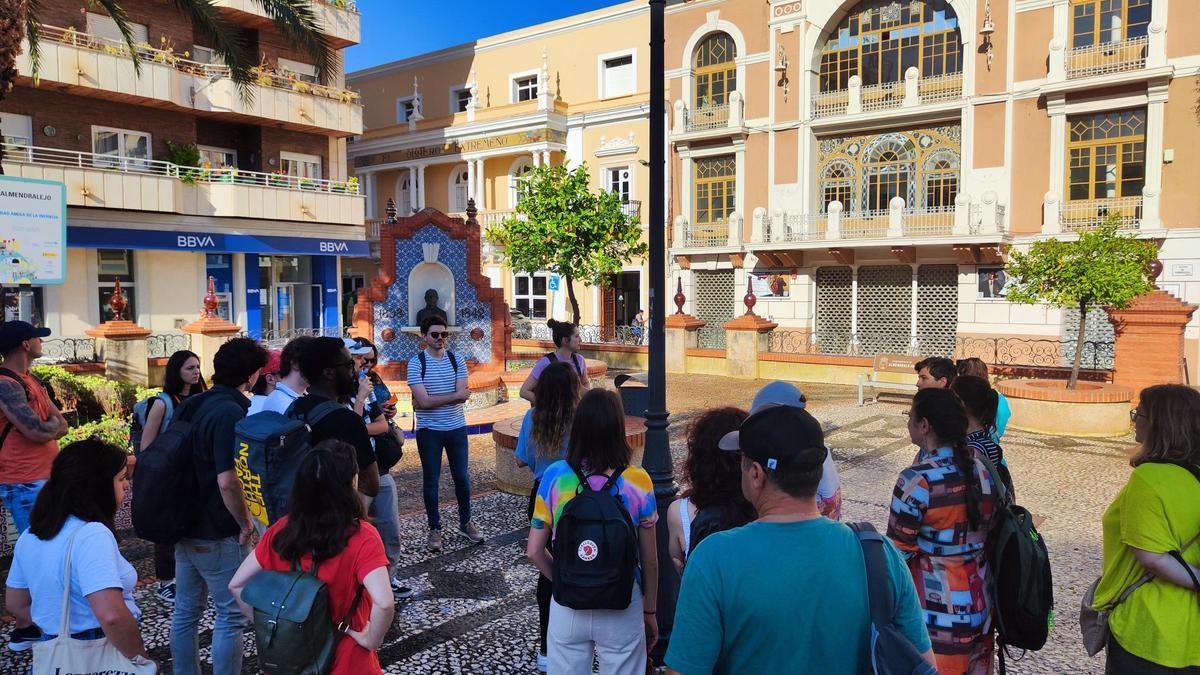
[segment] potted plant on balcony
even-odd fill
[[[1005,291],[1008,301],[1024,304],[1049,304],[1079,311],[1079,325],[1070,375],[1068,381],[1041,379],[1000,381],[998,388],[1009,400],[1013,411],[1012,426],[1040,432],[1090,436],[1124,434],[1128,428],[1128,411],[1133,392],[1129,388],[1101,382],[1079,382],[1079,374],[1085,342],[1086,319],[1089,311],[1103,307],[1124,308],[1135,298],[1151,289],[1149,268],[1157,253],[1154,242],[1119,233],[1120,217],[1114,214],[1102,226],[1081,233],[1076,241],[1060,241],[1055,238],[1033,243],[1027,252],[1014,252],[1007,265],[1009,281]]]
[[[268,184],[272,187],[287,188],[289,183],[289,177],[278,171],[276,171],[271,173],[268,179]]]

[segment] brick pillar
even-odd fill
[[[1137,297],[1126,309],[1108,309],[1107,313],[1114,327],[1116,338],[1114,350],[1114,383],[1133,388],[1135,405],[1142,389],[1155,384],[1184,383],[1184,329],[1199,306],[1185,303],[1168,292],[1156,289]],[[1161,264],[1156,261],[1152,266],[1152,274],[1156,277],[1161,271]]]
[[[777,324],[755,314],[753,308],[757,300],[752,288],[752,277],[747,274],[747,292],[743,300],[746,310],[745,314],[723,325],[726,332],[726,359],[729,376],[741,378],[753,379],[758,377],[759,354],[767,352],[769,348],[769,340],[768,333],[776,328]]]
[[[677,312],[667,317],[664,323],[666,359],[666,372],[673,373],[687,373],[686,349],[698,347],[698,331],[705,326],[706,322],[684,312],[682,308],[686,301],[682,288],[682,280],[677,278],[677,292],[673,299],[677,307]]]
[[[216,352],[224,342],[241,331],[240,327],[216,315],[217,299],[215,293],[215,278],[210,276],[208,280],[208,292],[203,299],[203,309],[199,318],[183,327],[183,331],[192,335],[191,350],[199,357],[202,373],[212,374],[212,360]]]
[[[113,319],[85,331],[86,334],[97,339],[97,353],[104,353],[105,373],[107,378],[144,386],[149,386],[149,368],[147,358],[148,354],[146,339],[152,332],[122,317],[128,304],[122,293],[119,280],[115,281],[109,305],[113,313]]]

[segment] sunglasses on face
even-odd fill
[[[450,336],[450,332],[447,331],[443,332],[431,331],[426,334],[432,339],[448,339]]]
[[[1133,408],[1130,412],[1130,416],[1131,422],[1136,422],[1137,418],[1144,415],[1139,408]]]

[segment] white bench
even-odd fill
[[[879,379],[880,373],[903,373],[909,375],[914,381],[916,377],[915,366],[923,357],[918,356],[895,354],[879,354],[874,357],[871,376],[860,374],[858,378],[858,406],[865,405],[864,392],[866,388],[876,389],[874,401],[878,400],[879,390],[884,389],[907,393],[915,393],[917,389],[914,382],[903,383]]]

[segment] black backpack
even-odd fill
[[[32,395],[25,381],[16,373],[10,369],[5,367],[0,367],[0,377],[5,377],[15,380],[24,390],[26,401],[31,401]],[[14,428],[13,422],[6,419],[7,424],[0,433],[0,448],[2,448],[4,442]],[[52,391],[44,382],[37,378],[35,378],[47,392],[52,401],[58,405],[54,398]]]
[[[195,433],[192,421],[196,413],[215,392],[210,391],[188,398],[175,410],[170,423],[138,457],[133,479],[132,518],[134,529],[139,538],[159,544],[175,544],[182,538],[184,530],[193,523],[199,498],[199,488],[195,473],[193,451]]]
[[[423,350],[418,353],[420,365],[420,372],[422,381],[425,379],[427,366],[427,359],[425,351]],[[459,367],[457,358],[453,351],[447,350],[446,353],[450,359],[455,376],[457,377]]]
[[[871,624],[871,638],[870,643],[872,671],[876,675],[937,675],[937,668],[926,661],[923,656],[898,627],[895,622],[894,594],[886,562],[883,538],[870,523],[861,522],[848,525],[856,534],[863,551],[867,576]]]
[[[554,599],[562,606],[579,610],[604,609],[615,610],[628,608],[631,603],[637,557],[637,533],[633,522],[620,497],[612,493],[612,489],[623,471],[624,467],[614,470],[600,490],[592,490],[584,474],[573,468],[580,481],[576,494],[563,508],[556,524],[553,543]]]
[[[579,364],[579,362],[572,356],[570,360],[572,364],[577,371],[580,377],[586,379],[586,374]],[[545,356],[551,364],[559,361],[555,352],[548,352]]]
[[[1004,672],[1004,648],[1009,646],[1025,650],[1038,650],[1045,646],[1053,619],[1053,595],[1051,567],[1047,548],[1043,538],[1034,527],[1032,513],[1012,501],[1001,480],[995,480],[1000,474],[985,454],[976,453],[993,478],[998,500],[985,547],[985,554],[989,568],[987,583],[992,614],[997,633],[1001,672]]]

